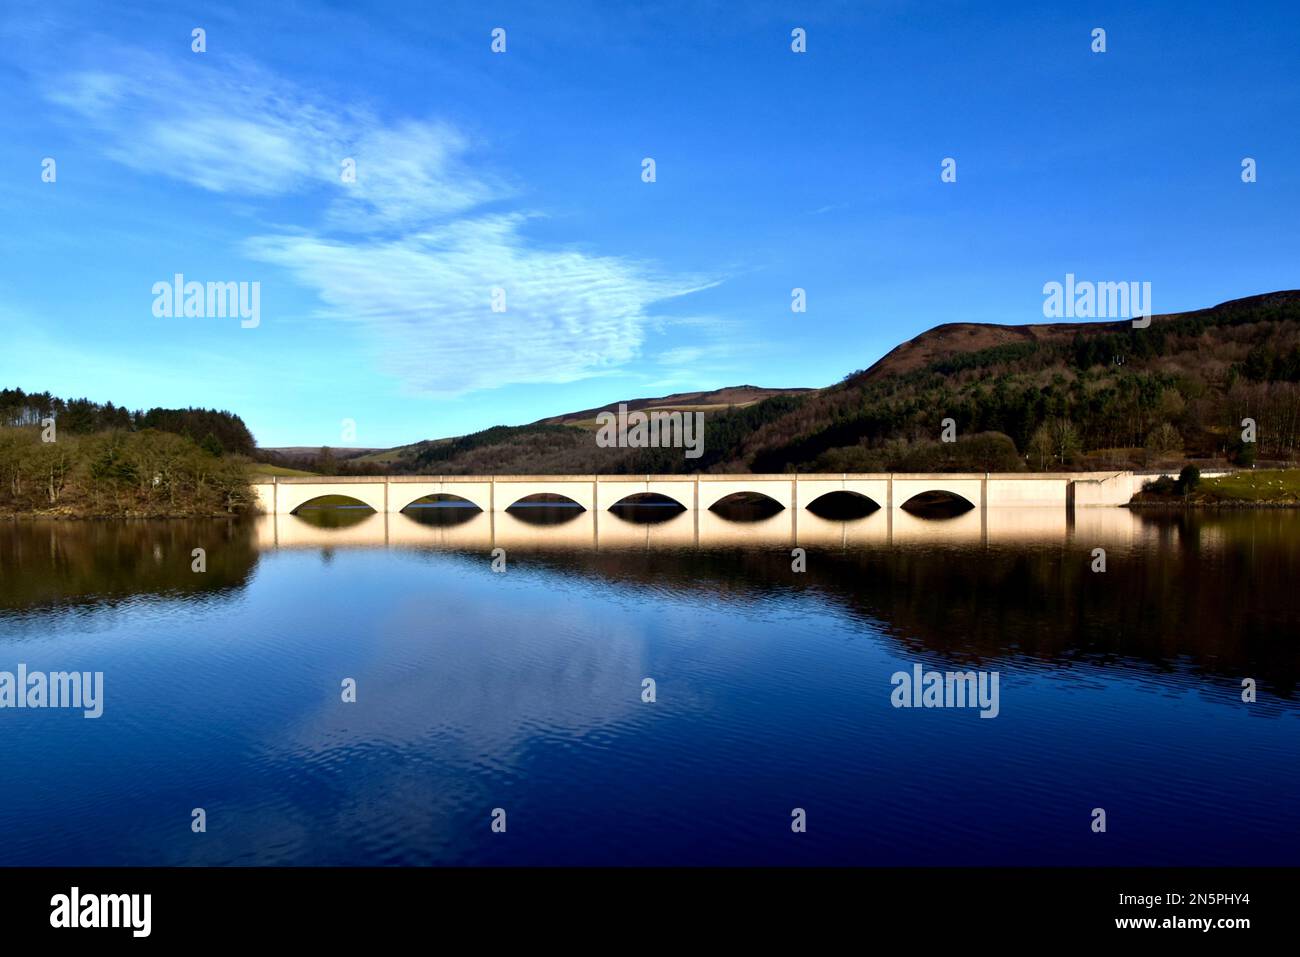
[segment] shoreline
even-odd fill
[[[1134,501],[1119,507],[1134,509],[1150,508],[1155,509],[1196,510],[1231,510],[1284,509],[1300,509],[1300,502],[1260,502],[1238,501],[1190,502]]]

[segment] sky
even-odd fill
[[[394,446],[636,398],[733,385],[823,387],[870,365],[896,345],[941,322],[1043,322],[1044,284],[1065,279],[1150,282],[1156,314],[1300,285],[1300,17],[1293,3],[907,3],[489,3],[35,3],[7,0],[0,14],[0,385],[141,408],[203,406],[240,413],[262,445]],[[154,285],[185,281],[259,284],[257,326],[226,316],[156,316]],[[1256,182],[1242,182],[1242,159],[1255,160]],[[806,312],[792,311],[793,289],[805,289]],[[1106,52],[1093,52],[1093,29],[1105,29]],[[806,31],[806,53],[792,50],[794,29]],[[956,160],[956,182],[941,179],[946,158]],[[493,30],[504,30],[505,52],[493,52]]]

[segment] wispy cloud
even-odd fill
[[[83,70],[49,84],[49,98],[96,134],[110,158],[131,168],[172,178],[208,192],[254,202],[292,193],[312,199],[310,219],[294,228],[248,237],[242,249],[250,258],[282,267],[295,281],[314,291],[323,303],[319,320],[361,323],[368,329],[377,361],[412,393],[448,396],[515,383],[558,383],[606,372],[635,359],[655,321],[655,306],[712,284],[708,277],[668,275],[649,263],[572,246],[543,246],[529,237],[528,222],[539,214],[528,210],[487,211],[484,204],[508,202],[518,194],[505,178],[469,161],[477,146],[469,134],[440,119],[404,118],[388,123],[364,105],[339,105],[250,64],[182,66],[133,51],[116,51],[114,58],[126,68]],[[506,312],[491,311],[493,287],[505,289]],[[355,161],[355,182],[342,181],[342,163]]]
[[[363,323],[373,330],[385,367],[417,392],[447,396],[510,383],[568,382],[632,360],[643,343],[650,304],[692,292],[706,284],[702,279],[656,276],[645,264],[570,250],[542,250],[528,245],[521,231],[524,216],[512,214],[461,220],[385,242],[343,243],[313,235],[256,237],[246,247],[252,257],[284,267],[300,281],[318,290],[326,306],[323,317]],[[493,287],[505,290],[505,312],[492,312]]]
[[[47,97],[96,133],[109,157],[134,169],[179,180],[211,192],[259,198],[321,189],[329,226],[356,231],[408,223],[462,212],[490,200],[509,196],[508,188],[467,167],[463,159],[471,144],[467,136],[447,123],[408,119],[388,125],[364,105],[331,103],[246,61],[218,69],[197,56],[184,68],[162,58],[128,50],[114,54],[131,65],[129,73],[87,69],[51,81]],[[355,182],[345,182],[342,175],[344,161],[355,163]]]
[[[332,178],[347,145],[348,118],[326,112],[262,71],[246,65],[234,70],[207,66],[196,56],[194,65],[182,68],[162,59],[132,51],[117,51],[115,58],[130,64],[124,71],[84,70],[50,81],[48,97],[99,138],[108,157],[135,169],[180,180],[213,192],[250,196],[266,196],[300,190]]]
[[[470,171],[466,159],[472,144],[467,136],[446,123],[407,121],[393,127],[372,125],[356,138],[351,158],[356,162],[356,179],[329,210],[329,225],[340,230],[416,226],[433,218],[464,212],[490,201],[508,199],[515,191],[498,179],[489,179],[481,169]]]

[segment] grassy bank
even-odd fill
[[[247,473],[250,480],[256,480],[268,477],[303,477],[316,475],[317,473],[305,470],[287,467],[260,462],[253,462],[246,465]]]
[[[1178,487],[1176,483],[1167,483],[1143,490],[1134,497],[1133,505],[1208,507],[1300,507],[1300,469],[1270,469],[1266,470],[1245,470],[1224,476],[1204,479]]]
[[[1192,493],[1193,498],[1205,504],[1239,504],[1300,505],[1300,469],[1281,470],[1244,471],[1227,476],[1203,480]]]

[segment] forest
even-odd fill
[[[245,457],[215,454],[187,437],[151,429],[135,432],[116,430],[84,435],[60,433],[55,441],[44,442],[40,430],[17,427],[0,428],[0,512],[61,514],[83,516],[194,516],[239,513],[251,504]]]
[[[47,393],[30,394],[18,389],[0,389],[0,513],[34,513],[85,516],[169,516],[229,514],[245,511],[251,503],[245,453],[254,450],[252,437],[242,421],[231,413],[197,409],[132,412],[111,403],[56,399]]]

